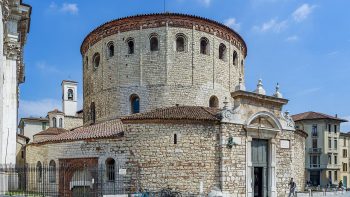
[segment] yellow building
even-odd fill
[[[297,128],[305,131],[308,135],[305,144],[306,151],[305,152],[306,181],[311,181],[311,185],[324,187],[330,184],[338,184],[341,179],[345,185],[347,185],[349,176],[344,174],[343,169],[343,163],[348,164],[347,158],[348,157],[343,158],[343,150],[345,150],[347,156],[347,148],[344,148],[344,144],[343,140],[346,134],[340,133],[340,124],[343,122],[347,122],[347,120],[341,119],[336,116],[332,116],[316,112],[306,112],[298,114],[292,116]],[[347,146],[349,144],[345,142]]]

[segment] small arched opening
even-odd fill
[[[127,40],[128,50],[128,54],[134,54],[134,39],[130,38],[128,39]]]
[[[209,100],[209,107],[218,108],[219,106],[219,101],[217,97],[215,96],[211,96]]]
[[[184,35],[182,34],[178,34],[176,37],[176,51],[179,52],[184,52],[186,49],[186,39]]]
[[[151,35],[150,40],[150,51],[159,51],[159,45],[158,36],[154,34],[155,35]]]
[[[93,62],[94,68],[98,68],[98,67],[100,63],[100,54],[99,53],[95,53],[93,57]]]
[[[49,182],[51,183],[55,183],[56,181],[56,164],[54,160],[51,160],[49,164]]]
[[[105,163],[106,165],[106,176],[108,181],[115,181],[115,160],[112,158],[108,158]]]
[[[134,94],[130,96],[131,112],[132,114],[137,113],[141,112],[140,111],[140,99],[138,95]]]
[[[226,59],[226,47],[222,42],[219,46],[219,59],[224,60]]]
[[[200,39],[200,53],[203,54],[209,54],[209,40],[207,38],[203,37]]]
[[[108,54],[107,52],[108,56],[109,57],[113,57],[114,55],[114,43],[113,42],[109,42],[107,46],[108,50]]]
[[[95,104],[93,101],[90,106],[90,119],[92,124],[94,124],[96,120]]]

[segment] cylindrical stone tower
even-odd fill
[[[158,108],[179,105],[183,105],[221,107],[225,97],[231,98],[230,94],[238,84],[240,76],[244,80],[244,60],[247,54],[247,47],[241,36],[233,30],[222,24],[205,18],[183,14],[163,13],[159,14],[140,15],[122,18],[108,22],[100,26],[87,35],[81,46],[81,52],[83,60],[84,118],[84,124],[89,124],[115,118],[133,113],[142,112]]]

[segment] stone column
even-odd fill
[[[249,197],[253,197],[253,189],[252,176],[253,169],[252,164],[251,153],[251,149],[252,137],[248,136],[246,140],[246,196]]]
[[[268,196],[275,197],[277,196],[276,185],[276,148],[276,143],[275,139],[271,139],[269,145],[270,154],[269,155],[269,167],[268,165],[269,171],[268,169],[269,175],[269,183],[268,188],[270,188],[270,195]]]

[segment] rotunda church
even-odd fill
[[[102,24],[87,35],[80,48],[83,63],[84,115],[84,126],[59,134],[36,140],[26,147],[26,162],[30,164],[55,164],[55,166],[70,166],[65,170],[57,169],[54,176],[56,181],[50,189],[70,195],[74,195],[74,189],[83,186],[76,173],[87,168],[91,181],[87,181],[91,192],[99,191],[104,195],[124,194],[134,192],[139,188],[155,191],[170,187],[185,194],[207,194],[215,188],[219,189],[225,196],[251,197],[256,196],[270,197],[283,196],[287,193],[289,180],[293,177],[299,190],[303,190],[305,178],[304,157],[306,132],[295,129],[293,121],[288,112],[283,112],[283,106],[289,102],[283,98],[277,86],[275,92],[268,95],[264,89],[262,81],[258,82],[256,90],[252,91],[245,90],[244,70],[247,47],[242,37],[232,29],[216,21],[196,16],[171,13],[161,13],[126,17]],[[107,173],[98,173],[92,169],[105,169]],[[127,186],[117,181],[128,182]]]

